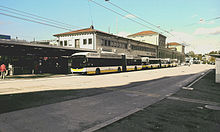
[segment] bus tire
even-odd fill
[[[95,73],[96,75],[100,74],[100,70],[101,69],[97,68]]]
[[[134,70],[137,71],[137,67],[135,66]]]
[[[119,66],[118,68],[118,72],[121,72],[121,68]]]

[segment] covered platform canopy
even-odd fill
[[[68,47],[57,46],[53,46],[49,45],[39,44],[31,43],[23,41],[7,40],[1,40],[0,38],[0,56],[27,56],[25,55],[31,56],[50,57],[70,56],[74,53],[81,52],[96,52],[96,50],[85,49]]]

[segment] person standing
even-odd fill
[[[6,69],[6,65],[5,67],[4,62],[0,67],[1,75],[1,79],[5,79]]]

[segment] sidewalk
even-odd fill
[[[97,131],[98,132],[110,132],[114,131],[121,132],[132,132],[136,131],[140,132],[153,131],[160,132],[164,131],[169,132],[219,132],[220,128],[220,84],[214,83],[215,79],[215,71],[213,70],[210,72],[200,80],[190,87],[194,90],[187,90],[183,89],[179,91],[175,94],[163,100],[129,116],[118,121],[112,124]]]
[[[41,74],[28,74],[16,75],[6,76],[5,80],[9,80],[22,79],[30,79],[45,78],[60,77],[69,75],[73,75],[71,74],[56,74],[45,73]]]

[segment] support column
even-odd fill
[[[216,83],[220,83],[220,58],[216,58],[216,63],[215,61],[216,67]]]

